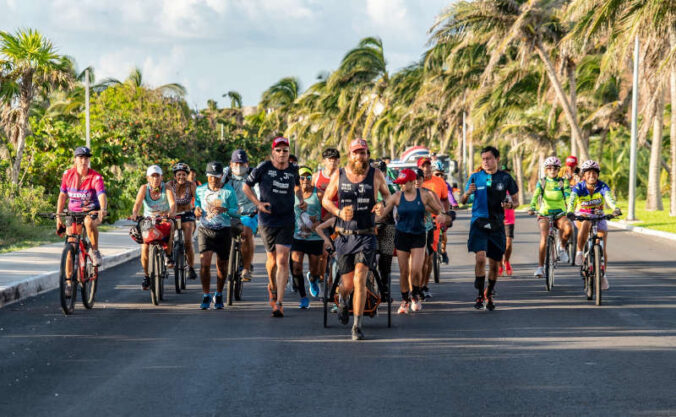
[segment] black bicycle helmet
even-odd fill
[[[175,174],[179,171],[183,171],[187,174],[191,173],[190,172],[190,168],[189,165],[185,163],[179,162],[180,163],[175,164],[172,169],[173,173]]]

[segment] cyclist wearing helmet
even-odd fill
[[[596,161],[590,160],[584,162],[581,167],[582,180],[572,189],[568,206],[569,217],[572,217],[573,212],[578,216],[586,216],[590,217],[601,216],[604,214],[604,202],[613,210],[613,214],[617,216],[621,215],[621,211],[617,207],[611,191],[607,184],[599,180],[600,166]],[[588,220],[581,222],[576,222],[579,231],[576,256],[575,260],[577,265],[581,265],[583,261],[583,248],[585,246],[591,224]],[[605,219],[598,223],[598,231],[603,240],[604,260],[602,284],[602,289],[606,291],[609,287],[606,271],[606,267],[608,258],[607,253],[607,223]]]
[[[250,171],[247,153],[244,149],[239,149],[232,152],[230,164],[227,174],[225,175],[224,182],[232,186],[236,194],[241,217],[242,231],[241,235],[242,243],[241,247],[243,268],[242,273],[242,281],[249,282],[252,277],[251,271],[253,258],[255,250],[255,245],[254,236],[258,229],[258,220],[256,207],[246,195],[243,190],[246,179]]]
[[[567,207],[566,204],[571,193],[568,181],[558,176],[561,164],[561,162],[557,157],[553,156],[546,159],[544,162],[545,177],[539,180],[530,204],[529,213],[531,215],[535,214],[537,201],[541,196],[541,204],[538,213],[538,220],[541,236],[539,250],[538,266],[533,276],[540,278],[544,276],[544,264],[546,252],[546,243],[549,230],[549,218],[546,216],[556,215],[556,225],[560,231],[561,245],[559,249],[559,259],[564,263],[568,262],[568,255],[565,249],[568,241],[573,232],[572,225],[566,216]]]
[[[570,187],[574,187],[581,179],[579,173],[580,175],[580,168],[576,165],[578,165],[578,158],[573,155],[569,155],[565,161],[565,165],[561,171],[559,175],[565,179],[569,182]]]
[[[167,187],[162,181],[163,172],[158,165],[153,165],[148,168],[146,173],[147,179],[147,184],[142,185],[139,190],[133,207],[132,218],[138,218],[141,207],[143,208],[143,217],[162,216],[173,216],[176,212],[175,197],[173,191]],[[162,245],[166,254],[165,260],[167,268],[173,268],[173,262],[172,255],[174,224],[171,220],[165,219],[155,226],[164,236],[164,241]],[[142,289],[147,290],[150,286],[150,280],[148,272],[149,245],[143,242],[141,250],[141,262],[144,272],[144,278],[142,284]]]
[[[214,309],[224,309],[222,293],[227,273],[228,260],[231,243],[231,224],[233,218],[239,218],[239,208],[234,188],[227,184],[222,187],[223,164],[219,162],[209,162],[206,167],[207,183],[197,188],[195,203],[195,215],[200,218],[200,226],[198,234],[198,243],[200,255],[200,275],[203,293],[202,301],[200,308],[204,310],[209,309],[213,297]],[[214,251],[217,256],[217,282],[215,294],[211,295],[210,290],[210,268]]]
[[[194,203],[196,188],[195,183],[189,180],[190,167],[184,163],[177,163],[172,169],[175,178],[168,182],[166,186],[174,192],[177,213],[186,212],[181,218],[181,224],[184,236],[185,244],[185,248],[189,269],[189,279],[193,280],[197,278],[194,268],[194,252],[192,236],[195,228]]]

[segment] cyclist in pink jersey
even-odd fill
[[[92,154],[90,149],[86,147],[77,147],[74,152],[74,162],[73,167],[64,172],[57,204],[56,213],[62,213],[68,198],[68,212],[97,212],[97,219],[86,216],[84,223],[91,246],[90,255],[93,261],[94,266],[99,266],[101,262],[101,257],[98,247],[98,228],[106,214],[107,202],[105,187],[102,176],[97,172],[89,168],[90,160]],[[62,233],[64,229],[61,216],[56,216],[57,233]]]

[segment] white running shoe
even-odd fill
[[[102,258],[100,253],[99,251],[92,248],[89,252],[89,256],[90,256],[92,260],[93,266],[100,266],[102,262]]]
[[[422,310],[422,302],[419,300],[413,299],[411,303],[411,311],[414,312],[418,312]]]
[[[560,249],[559,252],[559,261],[563,263],[568,263],[569,261],[569,257],[567,251],[564,249]]]
[[[409,312],[409,302],[407,301],[403,301],[402,299],[402,301],[399,308],[397,312],[397,314],[408,314]]]
[[[575,260],[575,264],[578,265],[582,265],[583,261],[583,256],[584,256],[582,251],[577,251],[576,253]]]
[[[544,275],[544,269],[542,266],[538,266],[538,267],[534,273],[534,276],[538,278],[542,278]]]
[[[606,275],[604,274],[601,281],[601,289],[604,290],[604,291],[609,289],[609,282]]]

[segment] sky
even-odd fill
[[[318,74],[336,69],[345,53],[366,36],[379,36],[383,42],[388,69],[390,73],[419,60],[428,40],[428,31],[450,0],[137,0],[0,0],[0,30],[11,32],[25,28],[34,28],[51,40],[60,53],[73,57],[80,69],[92,65],[97,81],[109,77],[123,80],[136,65],[142,70],[144,82],[152,87],[177,81],[188,89],[187,101],[194,108],[204,108],[208,99],[216,99],[223,108],[230,102],[221,96],[228,91],[238,91],[243,97],[244,105],[257,105],[263,91],[283,77],[294,76],[300,78],[302,90],[315,82]]]

